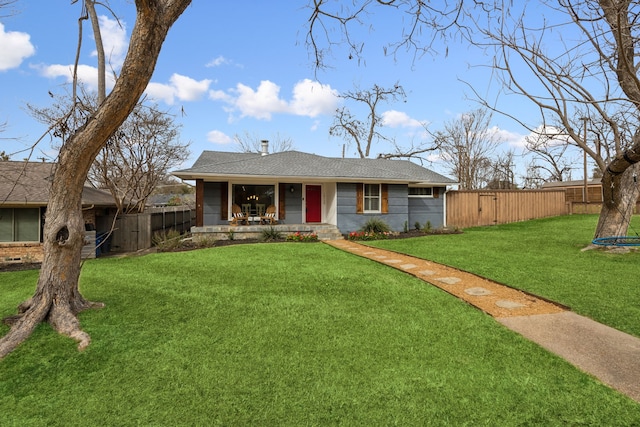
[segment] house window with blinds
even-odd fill
[[[381,193],[379,184],[364,184],[363,198],[364,211],[365,213],[369,212],[376,213],[380,212],[380,201]]]
[[[384,214],[388,213],[388,184],[374,184],[358,183],[356,186],[356,213],[360,214],[367,213],[380,213]]]

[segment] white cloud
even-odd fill
[[[50,78],[54,78],[63,77],[70,84],[73,80],[73,66],[69,65],[53,64],[53,65],[33,67],[38,69],[43,76]],[[90,89],[97,90],[98,71],[96,67],[79,64],[77,70],[78,80]],[[106,74],[106,84],[108,88],[112,88],[114,84],[113,76],[109,73]]]
[[[170,78],[168,84],[150,82],[145,91],[150,97],[157,100],[161,100],[170,105],[174,103],[176,98],[180,101],[194,101],[200,99],[207,91],[212,81],[208,79],[198,81],[189,77],[174,73]]]
[[[231,103],[233,102],[233,98],[229,95],[223,91],[217,90],[211,90],[213,91],[209,91],[209,98],[213,100],[225,101],[226,102]]]
[[[209,98],[213,100],[220,100],[227,104],[225,110],[231,114],[238,113],[240,117],[251,117],[263,120],[271,120],[273,114],[291,114],[300,116],[313,117],[323,114],[330,114],[334,112],[338,102],[338,93],[328,85],[325,85],[306,79],[299,82],[294,86],[292,100],[288,101],[280,97],[280,86],[268,80],[262,81],[256,90],[239,82],[235,88],[227,92],[217,91],[209,91]]]
[[[29,34],[21,32],[9,31],[5,32],[4,25],[0,22],[0,71],[5,71],[20,66],[23,60],[31,56],[35,53],[35,48],[31,43]]]
[[[424,123],[412,118],[404,112],[394,110],[390,110],[382,113],[382,125],[394,128],[401,127],[416,128],[424,126]]]
[[[269,120],[271,119],[272,114],[286,112],[288,108],[287,102],[279,98],[280,87],[269,81],[262,81],[259,86],[255,91],[250,87],[240,83],[236,86],[235,92],[237,96],[233,103],[235,108],[240,111],[241,117],[253,117],[258,119]]]
[[[233,142],[233,139],[224,133],[218,130],[214,130],[207,133],[207,140],[210,142],[217,144],[228,144]]]
[[[106,16],[99,16],[99,22],[102,41],[107,63],[116,69],[120,68],[124,60],[128,46],[128,40],[126,34],[126,28],[124,23],[121,24],[117,21]],[[97,56],[97,51],[93,50],[92,56]]]
[[[187,101],[194,101],[200,99],[207,91],[212,81],[208,79],[197,81],[191,78],[174,73],[171,77],[170,80],[171,85],[176,89],[176,95],[180,100]]]
[[[530,145],[542,144],[549,147],[564,145],[569,143],[570,139],[569,135],[562,131],[562,129],[552,126],[543,126],[539,126],[528,135],[522,136],[518,146],[525,148]]]
[[[227,65],[231,63],[232,62],[223,56],[221,55],[208,62],[205,66],[208,67],[218,67],[223,65]]]
[[[170,105],[174,104],[175,94],[175,90],[172,86],[160,83],[150,82],[144,92],[151,98],[157,101],[161,100]]]
[[[314,117],[323,114],[330,114],[334,113],[338,103],[338,91],[332,88],[328,85],[323,85],[318,82],[315,82],[308,79],[304,79],[296,84],[293,90],[293,98],[290,104],[290,112],[296,115]]]

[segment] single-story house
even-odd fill
[[[49,197],[50,185],[56,163],[15,161],[0,161],[0,263],[5,262],[27,261],[40,262],[43,256],[42,249],[44,218]],[[111,222],[116,211],[114,200],[108,192],[85,186],[82,199],[83,211],[89,244],[83,250],[83,257],[95,257],[95,244],[96,234],[99,236],[111,228]]]
[[[407,160],[347,158],[332,158],[296,151],[286,151],[269,154],[263,144],[262,153],[248,153],[204,151],[191,168],[176,171],[172,174],[184,180],[196,180],[196,225],[191,232],[242,232],[242,227],[229,228],[233,209],[239,207],[255,220],[270,206],[275,207],[277,220],[283,232],[312,231],[320,225],[334,226],[342,235],[358,230],[371,218],[376,217],[382,220],[395,231],[402,231],[419,223],[423,226],[428,222],[434,227],[446,226],[446,187],[457,183],[453,180]]]

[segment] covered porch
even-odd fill
[[[340,231],[335,225],[319,223],[317,224],[287,224],[265,225],[258,224],[240,225],[212,225],[191,227],[191,232],[194,240],[203,240],[207,239],[218,240],[232,240],[255,239],[261,238],[264,230],[274,230],[282,234],[283,237],[297,233],[304,234],[316,234],[319,240],[337,240],[345,238]]]

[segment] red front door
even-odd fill
[[[321,209],[321,186],[317,185],[307,185],[305,193],[306,209],[306,223],[322,222]]]

